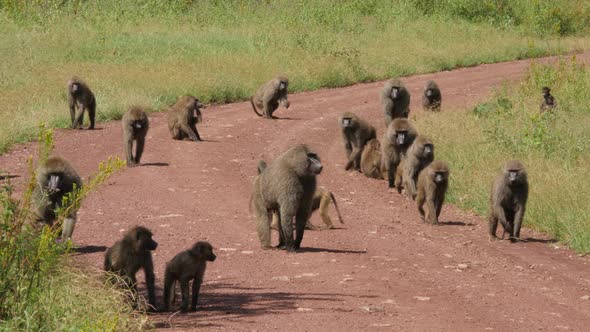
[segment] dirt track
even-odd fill
[[[404,330],[586,330],[590,316],[590,301],[582,298],[590,294],[589,261],[565,249],[546,244],[546,237],[528,230],[522,236],[530,242],[514,244],[507,242],[489,243],[485,234],[487,224],[483,219],[448,205],[443,210],[440,228],[421,224],[414,203],[389,191],[386,182],[369,179],[358,173],[348,173],[343,170],[343,150],[337,119],[341,112],[349,110],[369,119],[378,129],[378,138],[383,134],[383,119],[378,100],[381,82],[291,95],[291,109],[276,112],[282,120],[270,121],[256,118],[248,102],[210,107],[204,112],[205,124],[199,127],[204,143],[171,140],[162,114],[153,114],[142,166],[126,170],[111,179],[84,202],[73,238],[80,248],[79,259],[99,269],[105,249],[120,237],[121,232],[136,224],[143,224],[152,229],[160,245],[154,255],[159,301],[165,262],[197,240],[208,240],[217,248],[218,260],[208,266],[198,312],[187,314],[160,314],[153,316],[157,326],[181,331],[193,329],[230,330],[295,330],[299,331],[381,329]],[[271,160],[289,146],[306,142],[319,152],[325,166],[318,183],[331,189],[338,199],[346,223],[340,230],[306,231],[300,254],[260,250],[253,218],[247,206],[258,159]],[[419,112],[419,90],[427,79],[435,79],[443,88],[445,109],[469,106],[486,97],[494,86],[503,80],[521,78],[530,61],[518,61],[405,78],[412,93],[412,112]],[[96,169],[98,162],[112,155],[123,155],[120,123],[100,124],[97,131],[59,130],[56,135],[56,151],[70,159],[85,178]],[[18,145],[12,152],[0,157],[0,168],[21,176],[12,181],[19,187],[26,175],[26,157],[36,149],[36,144]],[[590,54],[578,55],[579,60],[588,61]],[[320,226],[319,216],[314,214],[312,222]]]

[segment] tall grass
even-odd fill
[[[496,24],[490,17],[505,7],[489,7],[485,13],[472,16],[467,8],[478,8],[473,1],[461,0],[444,12],[436,1],[416,0],[385,1],[369,0],[323,1],[223,1],[101,0],[93,1],[71,0],[48,0],[40,1],[0,0],[0,59],[0,96],[0,154],[12,144],[34,138],[36,124],[42,120],[54,127],[68,127],[65,83],[74,74],[88,81],[97,96],[99,120],[118,119],[129,104],[143,104],[157,110],[170,103],[180,94],[191,93],[208,102],[227,102],[246,99],[261,83],[278,74],[290,76],[292,91],[334,87],[404,75],[450,69],[458,67],[567,52],[588,47],[589,37],[579,35],[584,29],[576,29],[569,37],[531,32],[519,25]],[[572,8],[567,0],[558,0],[553,7]],[[581,19],[590,17],[580,10]],[[438,11],[427,12],[432,7]]]
[[[590,252],[590,164],[590,96],[587,92],[590,87],[590,73],[587,67],[580,65],[575,60],[560,63],[557,67],[534,65],[530,68],[527,78],[519,83],[503,85],[489,102],[481,104],[469,111],[445,112],[438,114],[423,114],[417,119],[420,131],[434,137],[437,158],[450,162],[452,175],[449,196],[451,201],[466,209],[471,209],[483,216],[487,215],[490,185],[507,159],[519,159],[523,161],[529,173],[530,192],[524,224],[548,233],[582,253]],[[542,98],[541,87],[546,85],[551,87],[559,107],[553,112],[539,114],[539,108]]]

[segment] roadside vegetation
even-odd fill
[[[263,82],[278,74],[289,75],[291,92],[338,86],[466,66],[576,51],[587,48],[590,5],[582,1],[559,0],[391,0],[299,1],[277,0],[254,1],[174,0],[100,0],[94,1],[72,0],[0,0],[0,72],[0,153],[5,152],[12,144],[33,139],[39,121],[60,128],[69,126],[65,86],[71,75],[78,75],[88,82],[97,96],[99,121],[118,119],[129,104],[139,104],[158,110],[174,101],[179,94],[192,93],[206,102],[226,102],[244,100]]]
[[[497,90],[491,100],[467,111],[456,110],[422,114],[418,118],[419,130],[431,136],[435,142],[437,158],[448,161],[451,167],[450,201],[465,209],[473,210],[483,216],[487,216],[491,184],[494,178],[500,171],[504,161],[515,158],[523,161],[528,171],[530,191],[524,225],[547,233],[581,253],[590,253],[590,177],[590,94],[590,73],[587,67],[579,64],[574,60],[563,61],[556,67],[536,64],[531,66],[526,79],[517,83],[506,84]],[[557,102],[557,108],[554,112],[539,113],[543,86],[550,86]]]

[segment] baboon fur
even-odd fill
[[[150,230],[142,226],[135,226],[126,232],[121,240],[118,241],[106,251],[104,262],[104,271],[111,272],[121,277],[126,287],[130,288],[134,293],[137,293],[137,285],[136,274],[140,268],[144,270],[148,294],[148,302],[154,309],[156,304],[155,289],[155,278],[151,251],[156,250],[158,243],[152,239],[152,234]]]
[[[529,187],[526,170],[523,164],[517,160],[511,160],[504,165],[502,173],[495,179],[492,186],[490,200],[489,227],[489,235],[491,240],[497,239],[496,233],[498,222],[502,225],[504,230],[502,236],[503,240],[505,233],[508,233],[511,241],[516,241],[520,236],[520,231],[527,203]]]
[[[396,173],[395,186],[400,194],[403,186],[405,193],[414,200],[417,194],[416,184],[420,172],[434,160],[434,147],[432,141],[427,137],[423,135],[418,135],[406,153],[405,156],[398,167]]]
[[[407,118],[410,112],[409,108],[411,97],[409,92],[400,79],[395,78],[387,81],[385,83],[381,93],[381,102],[385,118],[385,126],[387,127],[395,118]]]
[[[175,293],[176,283],[179,282],[182,296],[182,303],[179,310],[185,311],[188,309],[189,301],[189,283],[192,279],[192,286],[191,311],[195,311],[197,306],[200,289],[208,261],[213,262],[217,258],[213,251],[213,247],[208,242],[200,241],[193,245],[190,249],[183,251],[174,256],[174,258],[166,264],[164,283],[164,301],[163,310],[166,311],[172,306]]]
[[[254,95],[250,99],[253,110],[259,116],[269,119],[276,118],[273,114],[278,108],[280,105],[288,109],[290,105],[288,98],[288,85],[289,83],[288,78],[280,76],[269,81],[260,87]],[[258,110],[262,110],[262,113],[259,113]]]
[[[374,127],[353,113],[351,112],[345,112],[339,119],[342,129],[342,133],[346,152],[347,160],[345,168],[347,170],[353,168],[356,170],[360,170],[361,156],[365,144],[370,140],[376,138],[376,131]]]
[[[381,144],[378,139],[373,139],[368,141],[365,146],[361,155],[361,172],[366,176],[370,178],[379,179],[383,179],[381,168]]]
[[[179,98],[175,104],[168,109],[168,126],[173,139],[180,140],[184,140],[188,139],[197,142],[202,140],[197,129],[196,124],[202,121],[202,116],[201,109],[205,106],[195,97],[190,95],[186,95]]]
[[[416,201],[418,210],[424,222],[432,224],[438,224],[438,219],[440,215],[448,186],[449,170],[448,165],[442,161],[438,160],[433,162],[421,172],[418,178],[417,190],[418,190]],[[426,211],[422,208],[426,203]]]
[[[67,82],[67,92],[69,108],[71,118],[72,128],[77,129],[81,128],[83,124],[83,120],[85,111],[88,111],[90,122],[88,129],[95,129],[96,104],[96,100],[94,95],[86,83],[78,77],[74,76]]]
[[[75,190],[81,189],[83,184],[82,180],[72,165],[67,160],[60,156],[54,155],[48,158],[42,163],[38,167],[36,178],[37,183],[33,192],[33,201],[36,207],[36,217],[38,221],[46,224],[52,226],[56,219],[55,210],[62,207],[62,198]],[[64,241],[71,238],[73,233],[77,218],[77,209],[75,203],[65,218],[63,222],[61,234]]]
[[[441,108],[442,98],[441,92],[438,86],[434,81],[430,80],[425,85],[422,97],[422,105],[424,110],[429,111],[440,111]]]
[[[543,96],[543,100],[540,106],[540,112],[542,113],[548,111],[550,111],[554,109],[556,105],[555,98],[552,96],[550,88],[546,86],[542,88]]]
[[[397,118],[389,124],[389,125],[381,143],[381,169],[383,176],[387,178],[389,187],[392,188],[395,186],[395,177],[397,169],[407,150],[411,145],[418,134],[416,130],[409,120],[404,118]]]
[[[124,144],[127,166],[134,166],[139,164],[144,148],[145,142],[145,138],[149,128],[149,121],[146,112],[141,108],[137,106],[133,106],[123,115],[122,122]],[[132,153],[134,140],[136,144],[136,150],[134,157]]]
[[[251,201],[257,217],[257,230],[262,248],[266,249],[271,247],[270,228],[272,211],[278,211],[279,217],[279,243],[278,247],[293,251],[300,248],[303,237],[305,226],[310,215],[313,201],[313,197],[316,190],[316,175],[320,174],[322,167],[319,157],[306,146],[301,144],[289,149],[279,156],[274,162],[264,169],[255,179]],[[295,242],[293,240],[293,218],[295,218],[296,232]]]

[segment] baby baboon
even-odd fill
[[[445,196],[448,186],[449,168],[445,162],[438,160],[433,162],[421,172],[418,178],[417,190],[418,190],[416,201],[419,212],[424,222],[434,224],[438,224],[438,219],[444,202]],[[426,214],[423,208],[424,203],[426,206]]]
[[[519,160],[511,160],[506,163],[501,174],[495,180],[492,186],[490,203],[489,226],[489,235],[491,240],[497,239],[496,232],[499,221],[504,229],[502,236],[503,240],[505,233],[508,233],[511,241],[515,241],[519,239],[521,226],[525,211],[528,195],[528,185],[527,174],[524,166]]]
[[[442,98],[441,92],[438,86],[434,81],[430,80],[426,84],[424,88],[422,99],[422,103],[424,110],[429,111],[440,111],[441,106]]]
[[[366,143],[366,144],[361,155],[361,172],[366,176],[370,178],[383,179],[381,171],[381,145],[378,139],[372,139]]]
[[[323,167],[318,156],[305,145],[301,144],[289,149],[278,157],[274,162],[263,170],[255,179],[251,200],[257,216],[257,230],[262,248],[271,248],[270,233],[271,215],[273,211],[278,211],[280,224],[279,233],[279,248],[286,248],[289,252],[300,248],[303,237],[305,226],[310,215],[314,194],[316,190],[316,175],[320,174]],[[295,241],[293,241],[293,220],[295,216],[296,234]]]
[[[288,91],[288,85],[289,83],[288,78],[279,76],[271,80],[260,87],[255,94],[255,95],[250,98],[251,104],[254,111],[258,116],[270,119],[271,118],[277,118],[272,115],[280,105],[288,109],[290,105],[287,97]],[[257,111],[260,109],[262,110],[262,114]]]
[[[95,125],[96,103],[95,97],[94,95],[86,83],[79,78],[74,76],[73,78],[68,81],[67,87],[68,91],[67,92],[72,125],[73,130],[74,129],[82,128],[84,113],[87,109],[90,122],[88,129],[94,129]]]
[[[122,120],[123,134],[127,164],[127,166],[134,166],[139,164],[144,148],[146,134],[149,128],[149,123],[147,115],[142,108],[133,105],[123,116]],[[134,139],[136,142],[136,152],[134,157],[132,154]]]
[[[404,118],[397,118],[390,123],[382,141],[381,147],[382,151],[381,166],[383,177],[387,177],[389,187],[392,188],[395,186],[395,177],[398,166],[410,146],[418,134],[416,130],[408,120]]]
[[[142,226],[135,226],[124,234],[123,239],[118,241],[106,251],[104,262],[104,270],[119,275],[124,281],[126,286],[137,293],[137,285],[136,274],[139,269],[143,268],[148,292],[148,303],[155,308],[155,288],[154,284],[155,278],[151,251],[156,250],[158,243],[153,240],[151,231]]]
[[[360,171],[361,155],[365,145],[369,140],[377,138],[375,128],[368,123],[351,112],[345,112],[339,120],[342,128],[342,132],[348,161],[347,162],[345,168],[347,170],[353,168]]]
[[[402,180],[406,194],[414,200],[417,194],[416,183],[420,172],[434,160],[434,147],[432,141],[427,137],[423,135],[418,135],[406,153],[397,170],[395,184],[399,194],[401,193],[402,185]]]
[[[175,104],[169,108],[168,115],[168,126],[173,139],[180,140],[189,139],[196,142],[201,141],[200,136],[196,127],[196,124],[202,121],[202,116],[201,109],[205,106],[195,97],[190,95],[186,95],[179,98]]]
[[[543,96],[543,100],[540,106],[540,112],[542,113],[546,111],[549,111],[555,108],[556,104],[554,97],[550,94],[551,90],[549,87],[544,87],[542,88]]]
[[[411,96],[409,92],[401,81],[397,78],[386,81],[381,94],[381,101],[385,117],[385,123],[386,127],[395,119],[400,117],[407,118],[409,114],[409,108]]]
[[[39,165],[36,177],[37,183],[33,193],[33,199],[37,209],[37,218],[46,224],[52,226],[57,217],[55,214],[55,210],[62,207],[63,197],[82,187],[82,180],[76,171],[70,163],[62,157],[54,155],[46,159],[45,162]],[[61,233],[63,241],[70,239],[73,233],[77,217],[77,209],[72,208],[64,220]]]
[[[180,309],[185,312],[188,309],[189,301],[189,283],[192,279],[192,292],[191,311],[195,311],[201,286],[208,261],[213,262],[217,258],[213,251],[213,247],[208,242],[200,241],[193,245],[191,249],[179,253],[170,261],[166,264],[164,284],[164,301],[163,310],[166,311],[172,306],[177,281],[179,280],[182,297],[182,302]]]

